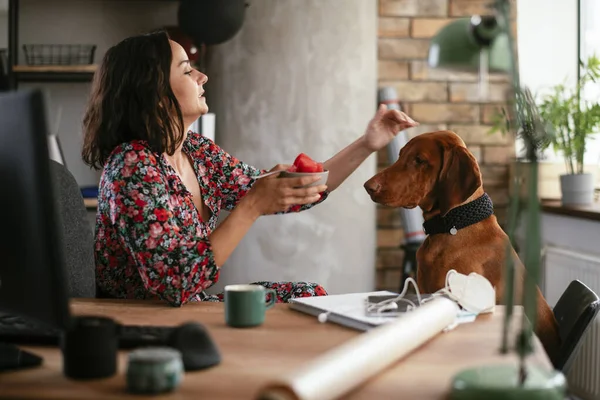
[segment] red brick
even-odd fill
[[[427,61],[421,60],[416,60],[411,62],[410,69],[410,73],[411,79],[416,80],[446,81],[459,82],[477,82],[479,78],[477,72],[464,72],[441,69],[430,68],[427,63]],[[510,79],[507,74],[493,73],[495,74],[489,74],[489,82],[506,82]]]
[[[379,59],[387,59],[406,60],[427,58],[429,47],[429,41],[424,39],[402,39],[382,38],[378,40],[378,47]]]
[[[383,290],[382,288],[384,287],[386,282],[385,281],[385,270],[376,270],[376,290]]]
[[[385,289],[383,290],[389,290],[393,291],[398,289],[400,287],[401,271],[399,270],[386,270],[385,273]]]
[[[492,124],[494,121],[495,115],[498,114],[502,115],[502,108],[504,108],[508,113],[507,104],[488,104],[482,105],[481,110],[481,119],[482,123],[487,124]]]
[[[483,164],[485,165],[480,165],[484,187],[488,188],[489,187],[507,186],[509,177],[508,166],[503,166],[487,165]]]
[[[432,132],[443,130],[447,130],[448,128],[447,124],[421,124],[416,127],[412,128],[408,130],[407,131],[409,138],[413,138],[423,133]],[[410,115],[412,114],[407,114]]]
[[[378,251],[377,258],[377,269],[400,269],[403,262],[404,255],[404,251],[401,249],[383,249]]]
[[[412,20],[412,25],[410,31],[410,36],[414,38],[430,38],[434,36],[446,25],[454,19],[436,18],[416,18]]]
[[[395,88],[401,102],[428,102],[426,101],[440,102],[447,101],[448,95],[447,84],[442,82],[427,82],[405,81],[396,81],[392,82],[380,82],[379,87],[387,86],[391,86]]]
[[[402,223],[400,215],[400,210],[398,209],[379,206],[377,209],[377,228],[387,228],[402,229]]]
[[[398,247],[403,241],[403,233],[402,229],[382,229],[377,229],[377,248],[392,247]]]
[[[378,60],[378,78],[381,80],[403,80],[408,79],[409,75],[409,66],[408,62],[397,61],[391,60]]]
[[[509,196],[507,187],[501,187],[493,188],[495,187],[487,188],[484,183],[484,188],[492,200],[494,206],[503,207],[508,206],[509,202]]]
[[[379,0],[379,12],[381,16],[393,16],[422,17],[443,17],[447,16],[448,6],[448,0]]]
[[[488,0],[450,0],[450,16],[455,17],[469,17],[473,15],[490,15],[494,13],[494,9],[487,7],[494,2]],[[511,18],[516,18],[516,0],[511,0]]]
[[[466,144],[472,145],[472,144],[495,145],[507,145],[510,141],[510,136],[506,135],[503,135],[499,132],[490,133],[491,127],[484,125],[460,125],[457,124],[449,126],[449,129],[453,131],[463,138]]]
[[[465,122],[474,122],[478,120],[479,116],[479,108],[477,105],[457,104],[453,104],[443,103],[439,104],[431,103],[416,103],[412,104],[412,112],[411,117],[422,123],[450,123],[454,122],[458,123]]]
[[[385,17],[381,17],[378,21],[378,33],[379,37],[408,37],[409,35],[410,20],[407,18]]]
[[[480,95],[480,88],[478,83],[450,83],[450,102],[471,102],[475,103],[486,102],[506,102],[509,98],[511,93],[506,90],[510,87],[506,84],[488,83],[486,88],[487,94],[484,93],[485,97],[481,98]]]
[[[515,147],[510,145],[506,146],[485,146],[483,149],[483,162],[487,164],[508,164],[515,156]]]

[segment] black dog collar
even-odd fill
[[[471,202],[455,208],[451,210],[443,217],[438,215],[424,222],[423,226],[426,234],[431,235],[443,233],[448,233],[455,236],[458,230],[474,224],[487,218],[493,214],[493,204],[491,198],[485,193],[481,197]]]

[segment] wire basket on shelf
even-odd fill
[[[88,65],[93,63],[96,45],[66,44],[28,44],[30,45],[23,45],[27,65]]]

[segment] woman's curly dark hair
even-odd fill
[[[128,38],[110,48],[106,53],[93,79],[91,93],[83,121],[84,138],[82,156],[85,163],[95,169],[101,169],[116,146],[122,143],[137,139],[146,141],[152,150],[157,153],[167,152],[170,156],[181,143],[184,137],[182,112],[171,88],[169,80],[172,55],[168,34],[162,30]]]

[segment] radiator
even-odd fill
[[[577,279],[581,281],[597,293],[600,293],[600,257],[557,247],[546,246],[544,250],[544,292],[549,305],[553,307],[571,281]],[[597,318],[587,332],[577,355],[567,376],[570,392],[584,400],[600,400],[600,319]]]

